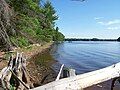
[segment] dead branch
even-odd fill
[[[26,59],[24,58],[22,53],[17,53],[16,58],[13,59],[13,56],[11,56],[7,67],[3,68],[3,69],[0,74],[0,79],[2,83],[3,88],[7,90],[9,90],[11,86],[15,87],[16,90],[20,90],[29,89],[34,86],[33,85],[32,83],[31,83],[29,75],[26,68]]]

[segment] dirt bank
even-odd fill
[[[56,73],[54,71],[51,67],[54,62],[57,62],[51,57],[53,56],[51,56],[49,51],[53,43],[52,42],[50,43],[45,43],[47,44],[40,46],[42,45],[37,44],[31,45],[27,47],[22,48],[18,48],[11,52],[14,53],[19,52],[23,52],[24,56],[26,56],[27,60],[27,69],[29,73],[31,81],[33,82],[35,87],[38,86],[45,84],[54,80],[56,76]],[[0,64],[0,70],[6,66],[7,66],[8,60],[3,60],[1,59]],[[3,57],[4,59],[7,55],[5,53],[1,52],[0,55],[2,59]]]
[[[39,86],[55,80],[56,76],[56,72],[51,68],[52,64],[56,62],[55,60],[54,62],[54,60],[50,54],[49,49],[47,49],[42,52],[34,56],[30,59],[29,58],[28,66],[27,64],[28,71],[31,77],[32,75],[32,78],[31,78],[34,83],[34,86]]]

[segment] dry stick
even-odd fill
[[[12,75],[12,74],[9,69],[12,69],[13,61],[13,56],[11,56],[8,64],[8,67],[4,68],[1,72],[2,73],[1,80],[3,87],[3,88],[7,88],[8,90],[10,83],[11,82],[9,82]]]
[[[3,74],[7,69],[7,67],[6,67],[2,69],[0,73],[0,80],[3,76]]]
[[[30,86],[28,87],[31,88],[29,87],[34,87],[32,83],[31,82],[29,77],[30,77],[28,73],[27,74],[27,70],[24,70],[23,66],[22,69],[22,70],[24,74],[24,76],[26,79],[26,85]]]
[[[25,59],[22,57],[21,59],[22,67],[21,67],[24,74],[24,78],[25,77],[27,81],[26,80],[27,84],[28,84],[32,85],[31,84],[29,77],[28,78],[29,75],[26,68],[26,59]]]
[[[22,56],[22,66],[26,71],[26,58],[23,58]]]
[[[6,70],[9,68],[7,67],[6,67],[2,69],[0,78],[2,85],[2,86],[5,90],[6,87],[4,81],[4,77],[5,77],[3,73],[6,73]]]
[[[17,68],[17,64],[19,55],[18,51],[17,54],[15,62],[15,68]]]
[[[11,55],[8,65],[8,68],[9,66],[11,70],[13,66],[13,55]]]
[[[6,86],[9,90],[10,82],[10,81],[12,74],[9,70],[8,73],[9,74],[5,76],[6,81],[5,79],[6,83]],[[9,62],[8,67],[10,68],[7,70],[12,69],[13,65],[13,56],[11,56]]]
[[[22,53],[19,53],[18,60],[17,61],[17,65],[16,69],[17,77],[22,80],[23,73],[22,68],[22,62],[21,64],[22,57]],[[23,90],[24,86],[20,83],[19,87],[17,87]]]
[[[58,81],[60,77],[62,70],[64,66],[64,64],[62,64],[62,65],[59,72],[57,77],[55,81]]]
[[[26,86],[24,82],[19,79],[15,73],[11,70],[10,70],[14,76],[19,80],[17,81],[20,81],[26,89],[31,89],[27,86]]]
[[[22,52],[21,54],[20,52],[19,57],[17,64],[18,65],[17,67],[19,70],[22,66],[21,60],[22,58]]]
[[[1,80],[2,82],[3,88],[7,88],[8,90],[10,83],[9,82],[12,75],[12,74],[9,69],[10,69],[10,65],[9,67],[4,68],[6,69],[2,74]]]
[[[30,89],[29,86],[26,85],[21,79],[21,77],[20,78],[13,72],[14,69],[22,69],[22,72],[24,73],[26,78],[27,78],[27,82],[30,83],[30,80],[27,78],[27,70],[26,70],[26,59],[25,59],[22,57],[22,53],[20,54],[20,53],[17,53],[17,56],[16,56],[15,66],[13,67],[13,56],[11,56],[10,61],[9,60],[8,67],[5,68],[2,70],[2,73],[0,73],[0,78],[4,87],[5,86],[6,88],[8,88],[9,84],[7,84],[10,79],[11,76],[11,74],[13,74],[16,78],[23,85],[23,87],[25,87],[26,89]],[[4,78],[6,78],[7,82],[6,81],[4,81]],[[6,85],[5,84],[4,82],[6,82]],[[8,77],[7,75],[9,75]],[[12,73],[10,74],[10,73]],[[12,67],[13,67],[13,68]],[[29,74],[28,74],[29,75]],[[7,76],[7,77],[6,76]],[[31,85],[32,85],[32,84]],[[6,86],[7,85],[7,86]]]

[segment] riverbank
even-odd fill
[[[50,50],[53,44],[53,42],[49,42],[51,43],[47,43],[43,45],[36,44],[28,46],[28,47],[21,48],[17,48],[13,51],[9,53],[12,53],[13,54],[17,52],[23,52],[23,54],[27,59],[27,68],[30,78],[30,79],[35,87],[38,86],[45,84],[54,80],[55,80],[56,75],[55,71],[51,68],[52,64],[56,62],[52,57],[50,54]],[[2,70],[6,65],[7,67],[8,59],[7,60],[3,60],[1,59],[0,66],[0,70]],[[3,58],[6,56],[8,57],[6,53],[2,53],[1,56],[1,58]]]
[[[57,74],[56,73],[52,68],[52,65],[56,62],[52,57],[50,54],[50,48],[48,48],[46,49],[40,53],[38,53],[38,54],[33,56],[33,57],[29,59],[27,67],[28,69],[28,71],[29,73],[31,77],[32,75],[31,80],[33,83],[35,87],[40,86],[44,84],[48,83],[55,80]]]
[[[31,81],[32,81],[35,87],[40,86],[44,84],[48,83],[55,80],[56,76],[56,72],[50,67],[55,63],[57,62],[52,58],[51,54],[50,56],[50,51],[49,53],[51,46],[54,44],[52,43],[46,43],[46,44],[42,46],[38,44],[31,45],[31,46],[20,49],[20,48],[17,49],[13,52],[15,53],[16,51],[23,52],[27,59],[27,69],[29,73]],[[110,86],[111,82],[112,81],[106,81],[108,82],[104,82],[100,84],[94,85],[85,89],[86,90],[109,90],[111,85]],[[7,65],[7,62],[3,63],[0,62],[1,66],[0,64],[0,68],[3,64],[3,66]],[[113,89],[115,90],[119,90],[119,88],[117,89]],[[2,61],[6,61],[8,60],[4,60]]]

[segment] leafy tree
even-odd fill
[[[120,42],[120,37],[116,40]]]
[[[65,38],[63,34],[59,32],[59,28],[57,26],[55,32],[55,33],[53,37],[53,41],[57,41],[56,42],[60,41],[64,41],[64,37]]]
[[[0,32],[0,36],[1,34],[0,41],[1,42],[0,45],[4,46],[2,44],[2,42],[5,42],[5,46],[7,46],[7,48],[11,47],[12,45],[16,46],[20,46],[20,47],[29,45],[30,44],[35,43],[39,43],[48,42],[53,40],[55,41],[64,40],[64,36],[63,34],[59,32],[59,28],[57,26],[55,30],[55,22],[58,18],[58,15],[57,17],[56,12],[50,1],[46,1],[43,6],[40,6],[40,3],[43,1],[41,0],[1,0],[0,3],[0,16],[1,14],[0,21],[1,19],[0,24],[1,25]],[[1,32],[4,32],[4,34],[2,33]]]
[[[43,9],[43,13],[45,16],[45,23],[48,24],[44,27],[49,28],[50,28],[54,26],[55,22],[56,19],[57,21],[58,17],[56,14],[56,12],[54,8],[49,0],[47,0],[44,6],[43,7],[44,11]]]

